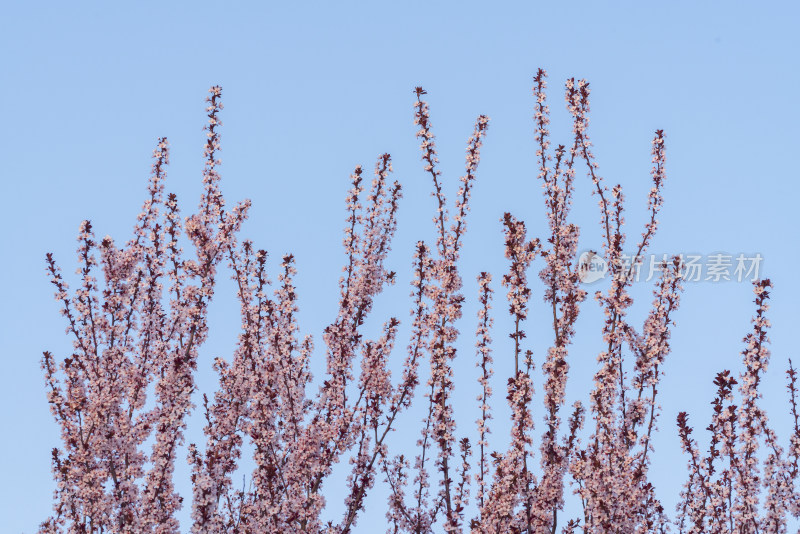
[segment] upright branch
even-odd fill
[[[774,431],[769,425],[766,414],[759,406],[761,377],[766,370],[770,357],[767,332],[770,324],[765,314],[769,307],[767,303],[772,285],[769,279],[754,281],[756,312],[752,320],[753,330],[744,337],[745,348],[742,352],[744,369],[737,382],[727,370],[718,374],[715,380],[718,390],[717,395],[712,402],[713,410],[711,423],[707,428],[711,435],[708,456],[700,461],[696,459],[697,453],[683,446],[690,454],[691,471],[679,510],[678,526],[681,532],[749,533],[786,532],[788,512],[797,517],[797,493],[795,489],[797,428],[796,423],[789,452],[786,457]],[[788,386],[793,416],[796,412],[795,401],[794,370],[790,361]],[[733,387],[738,384],[739,406],[733,404]],[[686,426],[686,413],[680,413],[678,423],[680,430]],[[703,491],[700,496],[692,494],[701,482]],[[766,447],[766,454],[758,455],[760,446]]]
[[[414,123],[419,126],[416,136],[421,142],[420,147],[424,164],[424,170],[430,174],[433,182],[434,189],[431,195],[435,197],[437,202],[436,215],[432,221],[438,226],[437,246],[440,250],[443,257],[447,252],[447,240],[446,223],[448,219],[448,215],[446,199],[441,181],[441,173],[437,167],[438,159],[435,144],[435,137],[432,132],[428,103],[421,98],[428,93],[421,87],[415,87],[415,93],[416,97]]]
[[[733,502],[733,513],[735,521],[743,532],[756,532],[767,527],[759,520],[757,507],[760,491],[760,469],[755,457],[760,445],[758,439],[763,433],[763,426],[766,422],[766,415],[757,404],[761,396],[759,386],[769,361],[767,330],[770,325],[769,321],[764,315],[768,308],[767,302],[772,284],[766,279],[754,282],[756,313],[752,320],[753,330],[744,338],[745,348],[742,352],[745,369],[740,378],[739,393],[742,399],[737,414],[740,431],[738,449],[734,452],[739,458],[740,467],[734,474],[733,489],[737,497]]]
[[[198,213],[181,222],[176,195],[170,194],[165,202],[163,193],[169,156],[166,138],[159,139],[155,152],[147,198],[135,226],[133,238],[121,249],[107,236],[98,243],[88,220],[81,225],[78,252],[81,282],[72,297],[51,253],[47,257],[48,270],[74,339],[74,353],[57,365],[54,355],[46,352],[42,364],[50,391],[48,395],[53,413],[62,428],[63,450],[53,450],[54,473],[59,487],[55,495],[54,515],[40,526],[42,532],[57,532],[64,528],[82,532],[179,532],[175,514],[183,501],[174,490],[173,477],[176,449],[182,443],[186,417],[191,409],[198,348],[207,336],[207,309],[213,294],[216,270],[226,244],[232,241],[247,213],[247,201],[226,213],[217,174],[219,87],[212,87],[208,102],[209,121],[203,178],[205,187]],[[178,239],[185,232],[196,250],[196,259],[183,259]],[[98,268],[102,269],[103,285],[95,278]],[[147,395],[152,390],[154,397],[148,404]],[[169,280],[167,293],[161,282]],[[148,454],[145,442],[153,443]]]
[[[492,278],[490,273],[481,272],[478,278],[480,293],[479,298],[480,308],[478,314],[478,325],[476,333],[477,340],[476,344],[478,360],[476,364],[480,370],[480,376],[478,380],[481,391],[477,398],[480,404],[480,416],[476,423],[479,436],[478,444],[479,450],[477,482],[478,487],[476,497],[479,510],[485,506],[485,495],[487,491],[487,480],[489,473],[489,468],[487,456],[488,440],[488,435],[491,431],[488,422],[492,418],[490,402],[492,391],[490,380],[493,374],[491,350],[491,344],[492,340],[490,331],[493,324],[493,320],[490,315],[492,292],[490,285]]]
[[[542,181],[550,233],[547,242],[550,247],[541,251],[546,263],[538,275],[545,285],[544,300],[549,304],[552,313],[553,345],[549,348],[542,370],[545,375],[544,396],[546,429],[541,441],[541,462],[543,477],[539,492],[540,505],[552,512],[551,533],[557,529],[557,512],[563,505],[563,478],[568,460],[564,450],[557,443],[557,435],[561,422],[558,412],[563,404],[569,365],[567,361],[568,348],[574,333],[574,325],[578,317],[580,305],[587,293],[579,287],[580,273],[576,258],[580,229],[567,221],[572,201],[575,157],[579,140],[577,134],[568,157],[564,145],[558,145],[553,156],[549,155],[549,109],[546,98],[546,72],[540,68],[534,78],[535,115],[537,154],[539,161],[539,177]],[[581,126],[580,117],[574,117],[573,129],[577,132]],[[548,163],[554,160],[553,169]]]
[[[626,412],[623,427],[626,433],[625,442],[630,447],[634,447],[637,437],[642,447],[639,460],[639,467],[643,475],[648,461],[648,454],[652,448],[651,439],[659,409],[656,401],[663,363],[670,350],[671,327],[673,323],[672,314],[678,309],[682,289],[681,264],[679,257],[673,257],[671,264],[663,262],[661,266],[661,274],[658,285],[653,292],[654,298],[651,310],[644,322],[641,335],[637,335],[631,328],[627,329],[631,348],[635,355],[634,373],[632,388],[636,396],[632,399]],[[646,432],[639,436],[639,426],[646,426]]]
[[[591,394],[591,407],[596,425],[588,445],[574,457],[570,469],[577,481],[584,508],[584,532],[603,532],[611,525],[622,530],[642,528],[651,529],[666,528],[663,511],[646,476],[650,437],[658,411],[655,403],[660,365],[669,350],[668,339],[670,315],[677,307],[680,289],[678,261],[663,266],[653,310],[646,321],[644,337],[637,333],[626,318],[633,301],[628,290],[634,279],[633,274],[657,228],[657,215],[663,204],[661,193],[665,179],[663,131],[657,129],[653,143],[651,177],[654,184],[648,196],[649,217],[636,250],[627,262],[624,253],[624,196],[620,184],[608,190],[599,174],[588,133],[589,84],[583,80],[569,79],[566,85],[567,110],[573,115],[574,142],[568,160],[556,153],[557,168],[565,166],[570,177],[574,159],[582,159],[586,164],[601,211],[604,257],[611,275],[611,284],[605,295],[598,291],[594,296],[604,309],[603,341],[605,348],[598,356],[600,367],[595,376],[595,387]],[[639,372],[634,379],[634,386],[639,392],[632,408],[624,363],[625,344],[636,354]],[[649,418],[644,433],[639,427],[649,411]],[[643,397],[645,382],[650,389],[650,397]],[[559,329],[555,328],[558,342]]]
[[[792,490],[792,497],[789,505],[790,511],[794,517],[800,517],[800,494],[796,491],[794,483],[797,478],[800,461],[800,419],[798,415],[797,398],[797,373],[792,364],[791,358],[789,360],[789,368],[786,372],[788,380],[787,388],[790,396],[791,413],[793,424],[793,429],[788,449],[789,451],[787,460],[789,468],[789,477],[793,483]]]
[[[437,231],[436,248],[437,256],[430,259],[427,277],[430,281],[424,294],[431,304],[426,317],[426,329],[431,339],[426,345],[430,362],[430,374],[427,384],[428,411],[419,443],[421,450],[415,462],[415,506],[406,506],[401,498],[403,484],[406,479],[403,462],[396,458],[393,466],[385,465],[385,471],[393,491],[390,501],[390,518],[398,528],[417,533],[428,532],[434,523],[439,510],[444,512],[444,527],[446,532],[456,532],[460,529],[467,495],[469,472],[465,467],[471,448],[469,443],[461,439],[462,468],[458,474],[461,482],[453,481],[454,472],[451,463],[455,455],[456,436],[451,399],[453,384],[452,362],[456,355],[455,343],[459,334],[454,324],[461,316],[463,297],[461,293],[462,282],[457,265],[462,238],[466,228],[466,215],[480,157],[480,150],[488,125],[488,118],[482,115],[478,117],[473,133],[467,144],[466,168],[453,210],[455,214],[453,223],[448,229],[449,212],[431,126],[428,103],[421,99],[426,93],[420,86],[415,91],[414,122],[419,128],[416,135],[420,140],[424,170],[432,177],[433,194],[437,204],[434,222]],[[431,441],[437,446],[438,452],[434,464],[439,474],[439,492],[433,503],[427,504],[430,472],[428,464]]]
[[[219,358],[214,364],[220,376],[220,387],[212,403],[206,400],[207,444],[205,456],[193,447],[190,458],[195,467],[195,531],[278,531],[321,532],[325,527],[320,516],[326,502],[320,491],[333,466],[348,452],[354,453],[345,501],[346,513],[334,532],[349,532],[356,522],[368,490],[373,486],[377,461],[386,453],[384,441],[398,412],[410,404],[409,393],[416,381],[413,369],[399,390],[392,387],[386,363],[400,322],[390,317],[379,340],[364,340],[361,330],[377,295],[394,280],[394,273],[383,267],[394,231],[401,190],[399,183],[390,184],[391,158],[386,153],[378,159],[373,180],[365,199],[361,166],[351,176],[352,186],[346,198],[347,216],[343,242],[347,259],[340,282],[340,305],[336,320],[326,330],[323,337],[328,349],[328,370],[315,399],[309,398],[307,388],[311,381],[309,361],[313,345],[310,337],[300,338],[296,315],[299,309],[293,279],[296,271],[292,254],[284,256],[272,298],[267,295],[266,252],[253,250],[251,242],[228,243],[227,251],[241,306],[243,331],[231,364]],[[250,489],[234,490],[231,476],[237,468],[245,435],[255,447]],[[356,361],[360,359],[360,373],[355,372]]]
[[[505,213],[502,221],[505,228],[505,256],[511,262],[508,274],[503,276],[502,285],[508,288],[507,298],[509,305],[509,313],[514,320],[514,331],[509,335],[514,341],[514,351],[515,375],[520,372],[520,358],[522,354],[521,342],[525,337],[525,332],[521,329],[522,324],[527,318],[527,305],[531,291],[527,283],[527,270],[539,250],[539,239],[527,241],[524,221],[519,221],[509,213]]]

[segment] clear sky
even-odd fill
[[[405,191],[391,265],[399,273],[398,285],[377,303],[374,325],[392,314],[407,320],[411,254],[416,239],[432,239],[430,184],[422,170],[412,120],[413,87],[427,89],[445,177],[452,192],[463,167],[463,149],[477,114],[486,113],[492,120],[481,163],[461,268],[467,297],[456,383],[460,395],[458,427],[469,434],[475,419],[473,338],[477,272],[490,269],[498,280],[506,268],[499,219],[506,210],[527,221],[533,235],[544,235],[546,221],[534,162],[532,77],[539,66],[549,70],[554,143],[567,142],[570,126],[563,105],[563,81],[570,76],[589,79],[593,92],[590,130],[603,177],[626,189],[630,233],[637,236],[644,221],[652,132],[663,127],[667,137],[666,202],[652,250],[660,253],[762,255],[762,273],[776,284],[771,308],[773,364],[765,386],[765,406],[784,440],[789,429],[783,374],[789,356],[798,360],[798,197],[798,8],[796,2],[406,2],[264,3],[141,2],[131,5],[4,1],[0,23],[0,80],[5,91],[0,139],[5,161],[0,174],[3,196],[0,274],[0,430],[0,532],[33,532],[51,509],[50,449],[59,445],[57,428],[48,410],[39,362],[43,349],[63,356],[70,346],[44,270],[44,253],[52,250],[67,274],[74,269],[75,236],[81,219],[90,218],[99,234],[126,241],[144,197],[151,152],[158,136],[168,136],[172,149],[167,189],[178,193],[187,214],[200,196],[205,93],[211,84],[223,85],[222,187],[230,202],[249,196],[254,203],[243,233],[277,258],[286,251],[296,254],[302,326],[322,347],[320,332],[335,316],[347,176],[358,163],[371,170],[377,155],[389,151]],[[661,389],[662,414],[651,476],[668,511],[672,511],[686,471],[674,424],[676,412],[690,410],[695,429],[707,425],[715,372],[725,368],[740,369],[739,352],[753,310],[750,284],[733,282],[687,284]],[[202,392],[214,391],[211,357],[230,354],[240,321],[229,282],[223,281],[211,310],[211,338],[201,351],[199,385]],[[601,317],[594,301],[585,302],[571,361],[570,399],[587,397],[600,340]],[[580,173],[574,220],[584,225],[580,249],[600,247],[598,212],[586,178]],[[549,341],[539,285],[535,284],[528,339],[540,357]],[[498,421],[503,415],[508,323],[497,319]],[[370,499],[360,533],[383,530],[383,490]],[[405,416],[395,445],[413,441],[421,414]],[[187,498],[182,527],[188,528],[188,471],[181,460],[177,476]],[[190,420],[189,440],[202,442],[201,418]],[[643,315],[651,298],[642,284],[636,313]],[[507,434],[499,423],[494,436],[501,447]],[[336,518],[341,504],[333,500],[329,513]],[[497,315],[506,309],[498,298]]]

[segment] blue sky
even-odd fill
[[[456,381],[463,407],[458,427],[470,433],[478,408],[470,406],[475,375],[472,350],[477,272],[491,270],[497,282],[506,268],[499,219],[506,210],[527,221],[531,234],[543,236],[546,222],[534,162],[531,80],[538,66],[549,70],[554,143],[567,141],[570,127],[563,105],[563,81],[570,76],[589,79],[593,92],[590,130],[603,177],[611,184],[622,183],[628,199],[629,232],[635,237],[644,221],[652,132],[663,127],[667,137],[666,201],[653,253],[761,253],[763,273],[776,284],[771,308],[773,364],[764,388],[765,404],[781,436],[789,435],[783,372],[788,357],[800,360],[796,342],[798,287],[797,201],[800,196],[797,165],[798,7],[790,2],[674,2],[670,3],[550,2],[254,3],[143,3],[121,7],[102,4],[6,2],[0,26],[4,104],[0,144],[5,151],[0,180],[6,200],[0,269],[0,356],[3,365],[0,410],[0,514],[3,532],[33,532],[51,508],[50,449],[59,444],[57,428],[48,411],[39,361],[43,349],[62,355],[70,346],[44,271],[44,252],[52,251],[67,273],[74,267],[75,236],[81,219],[90,218],[99,234],[126,240],[144,196],[151,152],[158,136],[168,136],[172,149],[167,190],[177,192],[187,214],[199,199],[205,93],[211,84],[223,85],[222,186],[229,201],[252,198],[251,217],[242,232],[277,258],[286,251],[296,254],[302,325],[321,344],[320,330],[334,318],[347,177],[357,163],[371,169],[378,154],[390,152],[405,192],[391,264],[400,281],[377,305],[373,325],[392,314],[407,319],[411,254],[416,239],[432,239],[430,184],[422,170],[412,123],[413,87],[426,87],[446,181],[453,187],[463,167],[463,150],[476,116],[484,112],[492,119],[482,158],[461,268],[468,298]],[[749,328],[752,296],[748,283],[687,283],[661,390],[663,410],[651,477],[671,512],[685,472],[674,425],[675,413],[688,410],[697,429],[707,425],[714,373],[726,367],[738,371],[741,339]],[[211,311],[212,336],[201,352],[200,390],[214,391],[211,357],[230,354],[239,320],[230,284],[223,280]],[[571,363],[570,399],[586,397],[599,347],[601,320],[596,304],[585,302]],[[580,174],[573,219],[584,226],[580,248],[599,248],[598,211],[587,180]],[[535,284],[529,336],[534,353],[543,354],[549,340],[546,326],[535,323],[542,293]],[[368,503],[362,532],[383,524],[383,502],[379,491]],[[406,416],[396,444],[417,431],[418,413]],[[504,379],[504,340],[497,345],[499,405]],[[202,441],[200,418],[192,417],[189,440]],[[649,288],[641,286],[638,313],[645,314]],[[498,318],[495,338],[503,340],[507,324]],[[183,461],[177,474],[188,487]],[[495,436],[501,445],[506,436],[499,426]]]

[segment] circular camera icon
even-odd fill
[[[608,270],[607,262],[600,256],[593,251],[589,250],[580,254],[578,264],[578,272],[580,281],[585,284],[589,284],[595,282],[604,278]]]

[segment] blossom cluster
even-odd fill
[[[358,527],[369,493],[382,481],[387,487],[386,519],[389,533],[555,534],[581,532],[585,534],[666,532],[672,523],[649,478],[659,411],[658,394],[685,279],[683,257],[661,258],[645,319],[636,323],[631,288],[656,233],[666,177],[665,132],[656,129],[652,143],[647,218],[632,254],[625,254],[624,197],[620,183],[609,187],[600,173],[589,136],[589,84],[584,80],[567,79],[564,101],[573,125],[571,142],[551,148],[546,73],[540,68],[533,80],[537,178],[542,188],[548,235],[531,239],[525,221],[508,212],[501,219],[508,270],[502,276],[513,347],[507,354],[494,348],[493,275],[480,272],[475,348],[464,352],[458,326],[465,303],[460,258],[489,117],[479,115],[467,143],[464,172],[449,203],[424,89],[415,88],[414,117],[424,171],[433,184],[435,242],[417,242],[412,261],[410,333],[400,377],[392,377],[390,362],[401,331],[398,316],[385,317],[379,331],[367,327],[377,297],[397,279],[388,264],[402,192],[388,153],[378,157],[371,179],[360,165],[353,170],[345,200],[344,255],[336,315],[322,333],[320,348],[300,327],[295,258],[288,253],[273,264],[267,252],[238,236],[251,204],[246,200],[228,209],[219,184],[221,87],[212,87],[207,98],[202,196],[196,214],[182,218],[175,194],[163,194],[170,149],[164,137],[157,142],[147,196],[130,240],[119,248],[109,236],[97,241],[91,222],[82,222],[78,238],[78,286],[72,291],[51,254],[47,254],[47,270],[74,346],[67,358],[44,352],[42,364],[51,411],[61,430],[61,446],[51,452],[55,489],[53,513],[39,528],[44,533],[179,533],[177,514],[185,502],[176,490],[175,467],[196,388],[199,348],[209,334],[208,309],[220,271],[231,275],[242,325],[233,355],[212,361],[219,387],[203,397],[205,443],[188,445],[191,485],[191,533],[284,533],[347,534]],[[800,517],[800,496],[795,486],[800,460],[796,373],[791,364],[787,376],[794,426],[791,444],[783,449],[761,406],[759,387],[770,357],[767,345],[769,280],[756,280],[753,331],[744,338],[743,374],[718,373],[707,455],[701,454],[684,411],[678,417],[678,433],[689,460],[687,481],[673,526],[685,533],[784,533],[788,516]],[[584,288],[585,260],[578,252],[581,230],[570,218],[578,166],[584,167],[600,209],[601,259],[611,273],[609,287],[592,295],[604,314],[594,384],[586,400],[564,408],[577,321],[588,294]],[[465,358],[474,358],[478,390],[474,433],[457,427],[454,397],[454,368]],[[493,448],[495,360],[513,361],[513,374],[504,378],[511,431],[505,446]],[[413,455],[395,453],[389,438],[419,396],[425,412]],[[546,325],[548,349],[535,354],[524,331],[531,316]],[[528,273],[537,264],[544,313],[532,314],[536,296]],[[246,450],[253,450],[248,485],[234,485]],[[337,520],[324,520],[328,500],[340,497],[344,512]],[[563,519],[569,486],[582,513]],[[324,351],[323,376],[312,378],[311,359]],[[347,470],[343,488],[330,488],[330,478],[336,468]],[[540,400],[534,388],[536,368],[541,374]]]

